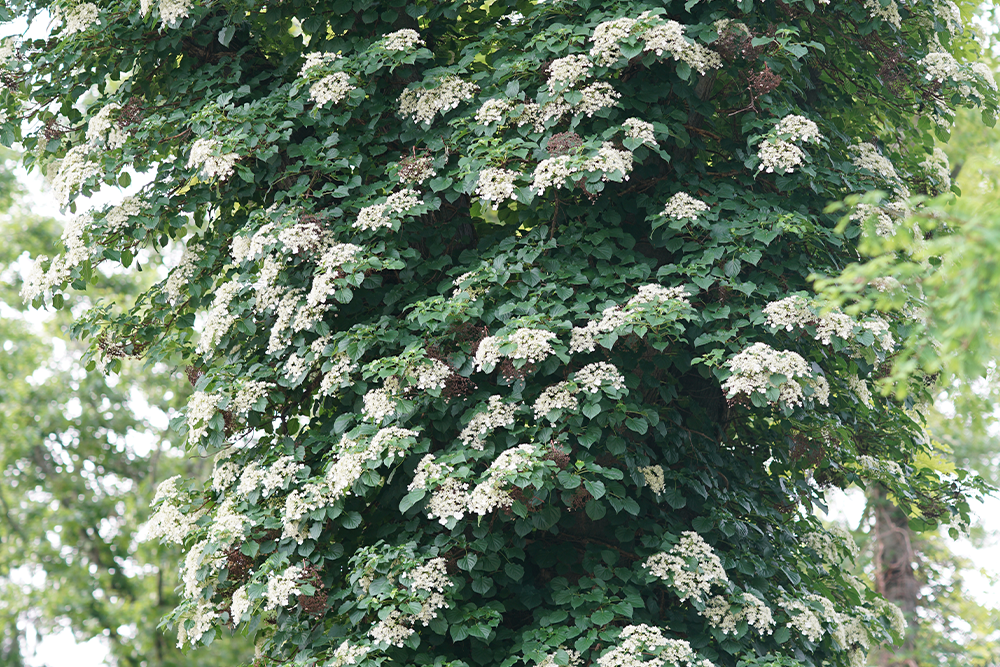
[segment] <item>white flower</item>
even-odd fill
[[[934,147],[933,153],[920,163],[920,167],[924,170],[924,173],[934,178],[937,182],[936,190],[941,191],[945,191],[951,188],[951,170],[948,157],[940,147]]]
[[[378,422],[395,413],[398,407],[393,395],[388,388],[382,388],[371,390],[364,395],[363,402],[363,411],[365,418],[373,421]]]
[[[872,18],[877,18],[889,23],[898,31],[901,27],[901,18],[897,3],[893,0],[889,0],[888,4],[884,6],[880,0],[864,0],[864,5],[869,11]]]
[[[709,69],[719,69],[722,65],[722,59],[718,54],[699,44],[688,41],[684,35],[685,27],[673,20],[669,20],[652,27],[641,35],[641,39],[645,42],[644,51],[650,51],[655,52],[657,56],[662,56],[664,52],[670,52],[675,61],[682,61],[703,76]]]
[[[455,108],[464,100],[471,99],[479,89],[477,85],[462,81],[458,76],[446,76],[436,81],[437,85],[431,89],[421,88],[410,88],[404,91],[399,99],[400,113],[404,118],[409,117],[415,121],[426,124],[430,124],[438,113],[443,114]]]
[[[131,217],[141,215],[143,211],[149,208],[149,202],[134,196],[128,196],[123,199],[119,205],[113,208],[104,215],[104,222],[107,228],[107,234],[116,233],[123,230],[127,225]]]
[[[64,31],[67,36],[79,32],[85,32],[89,27],[98,22],[100,14],[98,7],[94,4],[89,2],[85,2],[70,8],[66,10],[64,15],[61,11],[55,14],[64,21],[65,25]]]
[[[724,364],[733,372],[722,385],[729,398],[742,394],[750,395],[757,393],[766,395],[767,391],[771,386],[773,376],[784,376],[784,380],[780,382],[778,401],[783,402],[790,406],[802,405],[804,398],[802,386],[795,378],[813,379],[809,363],[797,353],[789,351],[778,351],[763,343],[756,343],[749,348],[730,358]]]
[[[299,77],[305,77],[310,70],[316,67],[322,66],[341,58],[338,54],[326,52],[311,52],[306,55],[305,61],[300,70]]]
[[[376,643],[396,646],[402,648],[406,639],[415,632],[413,629],[402,624],[403,618],[401,612],[397,609],[393,609],[386,618],[382,619],[369,631],[369,635]]]
[[[388,51],[411,51],[418,46],[424,46],[425,42],[420,37],[419,33],[411,29],[403,29],[392,33],[386,34],[379,43],[382,48]]]
[[[511,103],[506,99],[493,98],[485,101],[476,113],[475,118],[476,122],[483,125],[501,124],[505,118],[505,114],[512,109]]]
[[[426,363],[420,364],[416,369],[415,373],[417,382],[417,388],[421,390],[440,389],[444,388],[447,380],[453,373],[450,367],[441,361],[435,359],[431,359]]]
[[[776,125],[774,129],[775,134],[782,136],[789,141],[795,142],[804,141],[814,143],[821,141],[823,137],[818,128],[815,122],[799,115],[788,115],[781,119]]]
[[[486,168],[480,174],[477,185],[476,194],[481,200],[492,208],[497,204],[508,199],[516,200],[515,191],[515,180],[521,176],[520,172],[499,168]]]
[[[175,27],[179,24],[180,20],[189,16],[190,10],[193,5],[193,0],[159,0],[159,9],[162,25],[165,26]],[[146,14],[148,9],[141,13]],[[150,0],[142,0],[145,2],[150,2]]]
[[[637,118],[629,118],[623,124],[626,137],[638,139],[645,143],[658,148],[658,143],[655,137],[655,129],[652,123],[647,122]]]
[[[233,593],[230,608],[230,621],[235,624],[240,623],[250,607],[250,601],[245,586],[241,586]]]
[[[485,407],[476,413],[461,432],[459,437],[463,444],[479,450],[483,449],[483,438],[497,428],[506,428],[514,424],[514,415],[518,408],[518,404],[504,403],[500,396],[491,396]]]
[[[636,23],[634,19],[622,17],[609,21],[603,22],[596,27],[591,37],[593,45],[590,54],[598,63],[605,65],[612,64],[621,57],[621,51],[618,42],[628,37]]]
[[[720,585],[729,581],[719,558],[701,536],[691,530],[682,533],[680,541],[667,552],[660,552],[649,557],[642,565],[655,577],[669,581],[679,596],[682,602],[692,597],[701,599],[708,594],[712,585]],[[688,563],[691,559],[697,561],[693,567]]]
[[[710,210],[709,205],[702,201],[691,196],[685,192],[678,192],[672,196],[666,205],[661,215],[677,220],[691,219],[692,220],[697,219],[702,212]]]
[[[299,566],[289,566],[281,575],[277,576],[273,573],[268,573],[266,598],[267,602],[265,609],[269,610],[288,605],[290,596],[299,594],[300,590],[297,584],[303,572],[303,568]]]
[[[187,424],[189,429],[188,440],[193,445],[197,444],[208,431],[208,422],[216,415],[218,404],[222,398],[222,393],[209,393],[201,391],[195,391],[188,403],[187,410]]]
[[[566,86],[572,86],[578,81],[588,78],[591,74],[592,64],[591,60],[584,54],[576,54],[554,60],[548,67],[548,84],[550,88],[557,83]]]
[[[663,468],[658,465],[651,466],[639,467],[638,469],[643,476],[646,483],[655,494],[660,495],[665,489],[665,478]]]
[[[310,86],[310,97],[318,106],[322,106],[329,102],[338,103],[345,99],[350,92],[356,88],[351,82],[350,76],[344,72],[336,72],[321,79]]]
[[[578,104],[573,107],[575,112],[585,114],[588,118],[601,109],[613,107],[617,105],[617,101],[621,96],[608,82],[596,82],[581,90],[582,98]]]
[[[784,605],[785,609],[789,614],[788,626],[796,629],[812,642],[817,642],[822,638],[824,631],[816,614],[802,602],[798,600],[785,600]],[[790,612],[796,612],[794,615]]]
[[[487,480],[479,484],[468,496],[468,511],[482,516],[496,509],[510,507],[513,503],[513,497],[504,489],[516,475],[530,470],[534,466],[533,457],[535,451],[534,447],[527,445],[520,445],[504,451],[491,465],[487,473]]]
[[[625,389],[625,378],[614,365],[606,362],[595,362],[584,367],[575,373],[574,380],[582,391],[592,394],[597,393],[605,385],[609,385],[614,389],[619,391]]]
[[[192,144],[186,168],[200,167],[200,171],[205,177],[210,179],[216,177],[223,181],[233,174],[235,164],[241,157],[236,153],[216,155],[220,145],[218,141],[214,139],[200,138]]]
[[[570,385],[568,381],[564,381],[546,388],[540,395],[534,404],[533,409],[536,420],[546,416],[550,412],[554,410],[564,410],[575,411],[578,407],[578,401],[574,395],[576,392],[570,389]]]
[[[52,187],[58,204],[62,207],[68,204],[71,196],[86,180],[101,173],[103,169],[89,161],[90,147],[86,144],[71,148],[61,162],[57,173],[52,182]]]
[[[757,171],[764,171],[768,173],[776,173],[780,175],[791,173],[804,162],[805,154],[800,148],[787,141],[779,139],[765,139],[759,146],[757,155],[760,160]]]

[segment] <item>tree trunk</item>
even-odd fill
[[[879,484],[873,484],[869,489],[869,497],[874,510],[875,526],[873,543],[876,588],[889,601],[895,604],[902,610],[908,625],[902,644],[895,647],[885,647],[878,651],[877,662],[881,667],[918,667],[915,651],[918,628],[916,611],[918,603],[919,585],[914,568],[916,556],[906,514],[893,504],[889,498],[887,489]]]

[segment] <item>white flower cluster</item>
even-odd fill
[[[933,153],[926,158],[920,165],[926,175],[933,177],[937,184],[936,189],[941,192],[949,190],[951,186],[951,170],[948,157],[940,147],[934,147]]]
[[[294,565],[289,567],[280,575],[276,576],[273,572],[268,574],[266,596],[267,602],[265,607],[266,611],[280,607],[286,607],[289,603],[289,598],[300,593],[298,582],[302,575],[304,569],[300,566]]]
[[[436,463],[436,458],[434,454],[426,454],[417,465],[414,472],[414,476],[411,482],[408,486],[408,491],[419,490],[426,490],[428,482],[433,482],[439,480],[454,471],[453,467],[447,464],[442,464]]]
[[[107,228],[107,233],[117,233],[125,228],[130,218],[141,214],[150,207],[148,202],[135,196],[128,196],[123,199],[119,205],[113,208],[104,215],[104,222]]]
[[[362,645],[353,645],[345,640],[335,651],[331,660],[326,663],[325,667],[343,667],[360,663],[370,651],[370,647]]]
[[[852,318],[836,309],[821,315],[816,313],[805,298],[799,295],[792,296],[770,303],[763,309],[768,326],[792,331],[797,327],[815,326],[816,330],[814,337],[824,345],[830,345],[834,336],[846,341],[852,339],[856,323]]]
[[[700,535],[692,531],[684,531],[678,543],[667,552],[660,552],[649,557],[642,565],[654,576],[670,582],[682,601],[692,598],[703,599],[710,591],[712,584],[721,585],[729,580],[720,560],[711,547]],[[692,570],[688,562],[693,558],[697,563]]]
[[[578,401],[575,395],[576,391],[568,381],[562,381],[545,389],[535,401],[533,408],[535,419],[540,419],[552,411],[559,410],[575,411],[578,407]]]
[[[665,489],[665,478],[663,468],[659,465],[647,466],[637,468],[643,476],[646,484],[655,494],[660,495]]]
[[[521,445],[506,450],[500,454],[487,471],[487,479],[479,484],[468,496],[468,511],[483,516],[496,509],[508,507],[513,503],[513,499],[506,489],[513,477],[529,470],[534,466],[534,460],[535,448],[530,445]]]
[[[394,459],[405,450],[404,440],[417,437],[416,431],[394,427],[382,428],[363,446],[343,435],[337,447],[339,453],[328,469],[322,481],[308,483],[300,490],[292,491],[286,499],[283,521],[283,537],[294,537],[301,544],[306,537],[299,521],[309,512],[332,504],[351,493],[351,488],[363,473],[366,462],[381,458]]]
[[[403,29],[398,31],[386,34],[379,43],[382,48],[388,51],[396,51],[404,52],[412,51],[415,47],[426,45],[417,31],[410,29]]]
[[[703,75],[710,69],[719,69],[722,65],[722,59],[718,54],[703,46],[688,40],[684,35],[685,27],[673,20],[664,21],[645,12],[636,19],[624,17],[602,23],[597,26],[591,38],[593,45],[590,54],[600,65],[612,65],[623,56],[618,43],[640,30],[639,39],[644,42],[644,51],[653,52],[659,57],[668,52],[675,60],[684,62],[691,68]]]
[[[177,27],[180,20],[189,16],[190,10],[193,5],[193,0],[159,0],[158,6],[162,25],[165,27]],[[153,0],[140,0],[140,14],[145,17],[151,8]]]
[[[993,69],[986,63],[982,62],[976,62],[971,65],[971,69],[974,74],[983,79],[990,88],[995,91],[997,90],[997,84],[995,78]]]
[[[447,364],[435,359],[427,359],[426,363],[422,363],[417,366],[415,370],[416,384],[418,390],[444,389],[447,380],[453,373],[451,369]]]
[[[658,143],[655,137],[655,129],[652,123],[647,122],[637,118],[628,118],[623,124],[626,138],[631,138],[638,139],[644,143],[658,148]]]
[[[456,76],[447,76],[438,80],[436,86],[432,88],[410,88],[404,91],[399,98],[400,110],[400,115],[421,123],[430,124],[438,113],[443,114],[457,107],[462,101],[471,99],[479,89],[477,85],[466,82]]]
[[[692,220],[697,219],[702,212],[711,210],[708,204],[691,196],[685,192],[678,192],[671,197],[668,201],[661,215],[672,219],[679,220],[689,219]]]
[[[728,599],[721,596],[714,596],[705,603],[705,608],[698,613],[709,621],[710,625],[720,630],[725,634],[735,634],[737,631],[737,626],[739,619],[737,614],[732,611],[733,606]]]
[[[629,300],[625,306],[611,306],[604,309],[601,318],[590,320],[585,327],[574,327],[571,334],[570,352],[574,353],[586,351],[591,353],[596,348],[596,336],[613,332],[621,327],[642,321],[648,307],[656,308],[670,306],[691,306],[684,287],[665,287],[655,284],[647,284],[638,287],[638,293]]]
[[[898,31],[901,27],[901,23],[902,19],[899,13],[899,9],[895,0],[889,0],[888,4],[884,6],[881,0],[864,0],[864,7],[869,10],[870,16],[874,19],[876,18],[889,23]]]
[[[208,428],[208,423],[216,414],[218,405],[222,398],[222,393],[209,393],[201,391],[195,391],[188,402],[186,422],[189,430],[188,439],[192,445],[196,445],[207,432]]]
[[[121,108],[117,103],[110,103],[101,108],[99,112],[90,118],[85,136],[90,146],[96,146],[103,142],[110,151],[119,148],[125,143],[128,135],[115,124],[112,115]]]
[[[231,623],[236,624],[240,623],[245,615],[250,609],[250,600],[245,586],[240,586],[232,595],[230,607],[230,619]]]
[[[200,599],[192,613],[177,619],[177,648],[183,648],[185,642],[196,643],[213,626],[213,620],[219,616],[212,602]],[[193,625],[189,630],[185,624],[188,619],[193,620]]]
[[[309,91],[310,97],[318,106],[322,106],[330,102],[336,104],[342,101],[350,92],[356,88],[351,82],[351,78],[346,72],[336,72],[327,76],[312,84]]]
[[[604,142],[597,155],[588,159],[583,159],[576,155],[562,155],[544,159],[535,167],[531,188],[536,194],[540,194],[550,187],[563,187],[568,179],[578,176],[586,172],[599,172],[603,174],[602,181],[608,181],[610,174],[621,173],[623,180],[628,180],[633,164],[633,154],[629,151],[616,149],[612,143]]]
[[[403,184],[410,183],[414,183],[419,184],[428,179],[433,178],[436,174],[433,164],[433,159],[429,156],[414,156],[406,159],[400,162],[397,174],[399,182]]]
[[[328,52],[311,52],[306,55],[305,61],[299,72],[299,77],[305,77],[311,69],[333,62],[340,58],[339,54]]]
[[[475,194],[492,209],[501,202],[510,199],[516,201],[515,190],[515,181],[522,175],[518,172],[501,168],[487,168],[480,172]]]
[[[376,643],[396,646],[400,648],[404,646],[405,640],[414,633],[413,629],[404,623],[405,620],[401,612],[397,609],[392,609],[390,613],[370,630],[368,634]]]
[[[451,587],[452,583],[447,574],[446,561],[443,557],[436,557],[410,570],[405,574],[410,581],[409,588],[414,591],[425,591],[430,593],[427,599],[423,600],[421,604],[421,611],[413,617],[413,621],[419,621],[426,627],[437,615],[437,610],[446,607],[447,603],[443,594],[446,589]]]
[[[226,548],[235,540],[243,537],[245,528],[249,521],[247,517],[235,511],[234,506],[236,502],[235,498],[229,496],[217,508],[212,524],[209,529],[208,540]]]
[[[52,182],[52,187],[59,205],[63,207],[67,205],[73,192],[88,179],[101,173],[101,167],[89,161],[90,147],[85,144],[70,149],[64,157]]]
[[[239,154],[235,153],[216,155],[220,147],[219,142],[214,139],[200,138],[194,142],[191,148],[187,165],[189,169],[198,167],[203,175],[210,179],[216,177],[223,181],[233,174],[235,164],[240,158]]]
[[[504,403],[500,396],[491,396],[486,403],[485,408],[478,411],[470,420],[459,436],[463,444],[478,450],[484,449],[484,438],[498,428],[506,428],[514,424],[514,415],[519,408],[517,403]]]
[[[905,476],[901,467],[898,462],[890,460],[879,459],[866,455],[860,455],[856,461],[856,465],[861,475],[877,481],[905,484]]]
[[[684,640],[669,639],[664,637],[660,628],[643,624],[625,626],[618,637],[618,644],[601,655],[596,662],[599,667],[715,667],[708,659],[698,660],[689,643]]]
[[[422,203],[418,192],[405,188],[390,195],[384,203],[372,205],[362,208],[352,226],[364,230],[373,231],[383,228],[391,228],[394,218],[405,214],[415,207]]]
[[[849,151],[854,154],[852,161],[855,166],[870,172],[892,186],[896,193],[905,199],[909,197],[909,192],[890,160],[882,155],[873,144],[866,142],[860,142],[849,147]]]
[[[505,344],[511,344],[516,347],[508,356],[512,359],[523,359],[526,364],[535,364],[539,363],[554,353],[550,343],[552,339],[556,338],[556,334],[548,330],[526,328],[522,327],[504,337],[490,336],[483,338],[480,342],[475,355],[476,370],[488,372],[501,360],[500,347]]]
[[[859,203],[850,217],[851,220],[863,223],[872,218],[875,220],[875,231],[877,236],[884,238],[889,238],[895,235],[898,227],[898,223],[893,216],[895,212],[892,207],[878,207],[869,204]]]
[[[215,296],[206,318],[205,326],[197,347],[198,354],[210,354],[215,350],[222,338],[229,330],[236,321],[236,316],[229,312],[229,305],[232,300],[243,288],[243,284],[235,279],[226,282],[216,289]]]
[[[18,53],[18,47],[14,37],[8,37],[6,38],[0,39],[0,67],[6,66],[15,59]]]
[[[597,362],[585,366],[575,373],[574,380],[580,390],[593,394],[601,390],[602,386],[609,385],[618,392],[625,388],[625,378],[614,365],[606,362]]]
[[[822,637],[824,632],[819,618],[813,610],[808,607],[800,600],[785,600],[783,605],[785,610],[789,615],[788,626],[799,631],[804,636],[814,643],[819,641]],[[793,616],[792,612],[796,612]]]
[[[236,464],[225,459],[222,455],[230,453],[224,449],[217,458],[212,473],[212,488],[215,492],[220,493],[231,487],[238,477],[239,469]]]
[[[798,146],[785,140],[768,138],[761,142],[757,155],[760,161],[757,171],[764,171],[768,173],[776,173],[780,175],[791,173],[804,162],[805,154]]]
[[[818,128],[815,122],[800,115],[791,114],[784,117],[775,125],[773,132],[780,137],[784,138],[789,141],[796,142],[804,141],[814,143],[821,141],[823,137]]]
[[[328,396],[333,395],[335,391],[345,384],[349,379],[350,373],[357,369],[357,365],[346,355],[341,354],[334,358],[332,367],[325,373],[321,382],[320,390],[321,394]]]
[[[772,634],[775,623],[773,617],[772,611],[763,600],[749,593],[743,593],[744,603],[740,616],[745,619],[750,626],[755,628],[759,634]]]
[[[571,649],[566,649],[562,646],[558,647],[567,654],[568,660],[565,667],[581,667],[582,662],[581,655],[578,651]],[[559,667],[556,662],[556,653],[549,653],[542,661],[537,663],[536,667]]]
[[[398,407],[394,396],[396,390],[392,387],[383,387],[368,391],[363,398],[363,406],[362,410],[366,420],[370,420],[376,422],[380,422],[395,413]]]
[[[98,22],[100,14],[98,7],[94,4],[89,2],[84,2],[68,9],[64,12],[60,11],[55,12],[57,18],[62,19],[65,25],[64,32],[66,36],[86,31],[89,27]]]
[[[779,351],[763,343],[757,343],[729,359],[725,364],[733,374],[722,384],[729,398],[741,394],[750,395],[754,393],[765,394],[772,385],[772,377],[776,375],[784,376],[784,380],[779,385],[779,401],[791,406],[802,405],[805,398],[802,385],[795,378],[800,378],[807,384],[813,387],[815,394],[814,398],[823,405],[827,404],[828,397],[823,395],[823,389],[829,390],[824,377],[821,383],[819,377],[814,378],[809,363],[797,353],[789,351]]]
[[[807,534],[802,538],[802,543],[807,547],[813,550],[827,563],[833,565],[840,565],[845,558],[844,553],[845,548],[852,559],[856,559],[860,552],[858,547],[850,533],[838,525],[834,525],[830,529],[822,531],[814,531]]]
[[[38,256],[25,272],[20,295],[25,302],[29,302],[70,279],[72,269],[90,257],[90,249],[84,237],[91,224],[90,213],[80,216],[76,216],[66,223],[61,237],[67,252],[52,259],[47,271],[42,269],[42,263],[48,259],[44,256]]]
[[[849,389],[854,392],[858,399],[867,406],[873,407],[873,397],[866,381],[856,375],[852,374],[847,376],[847,382]]]
[[[555,83],[565,86],[570,86],[591,76],[591,71],[593,64],[585,54],[576,54],[554,60],[548,67],[548,87],[553,88]]]
[[[158,539],[162,541],[178,544],[182,544],[196,526],[196,522],[201,514],[187,515],[183,513],[173,504],[168,502],[161,505],[145,524],[145,540]]]
[[[578,113],[584,114],[589,118],[601,109],[613,107],[617,105],[617,101],[622,96],[608,82],[597,82],[586,87],[581,90],[582,100],[572,108]]]
[[[508,100],[500,98],[494,98],[484,101],[474,117],[477,123],[485,125],[501,124],[504,121],[506,113],[512,109],[512,105]]]

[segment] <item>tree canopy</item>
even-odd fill
[[[63,206],[103,185],[128,184],[128,167],[153,174],[150,184],[115,206],[80,212],[64,233],[65,253],[35,258],[22,287],[25,300],[59,306],[110,270],[162,270],[157,283],[127,303],[99,302],[76,319],[75,331],[92,342],[92,364],[117,373],[126,356],[185,370],[195,392],[175,426],[197,455],[216,457],[208,483],[178,476],[158,485],[148,535],[184,545],[179,604],[169,617],[181,645],[209,644],[224,630],[254,636],[261,661],[341,665],[863,665],[872,646],[902,637],[903,615],[843,566],[855,547],[848,537],[825,529],[813,515],[825,488],[877,481],[917,528],[968,518],[967,495],[983,487],[973,476],[934,469],[919,408],[935,378],[898,367],[900,345],[920,324],[919,298],[891,274],[849,283],[859,306],[846,313],[813,296],[812,279],[839,276],[872,245],[914,233],[905,222],[920,198],[949,190],[951,169],[936,142],[947,139],[957,107],[973,108],[992,123],[998,102],[991,69],[975,61],[976,41],[951,0],[599,2],[193,2],[181,0],[48,3],[13,1],[2,11],[35,20],[46,9],[56,21],[50,39],[4,42],[3,140],[23,144],[26,165],[46,172]],[[844,216],[827,205],[854,195],[865,197]],[[899,302],[886,316],[870,310],[887,293]],[[922,258],[890,247],[904,264]]]

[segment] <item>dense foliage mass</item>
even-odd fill
[[[923,526],[965,516],[966,480],[922,465],[927,444],[916,404],[928,394],[923,378],[889,397],[877,392],[918,299],[891,280],[873,280],[862,289],[912,301],[891,317],[833,311],[811,297],[809,276],[838,274],[856,258],[859,242],[897,234],[914,195],[947,191],[951,174],[935,139],[946,139],[958,105],[996,115],[996,86],[989,68],[965,59],[974,39],[954,3],[765,1],[465,3],[111,1],[52,4],[52,39],[4,43],[4,140],[24,143],[27,165],[44,170],[65,206],[104,183],[128,183],[127,165],[156,174],[149,185],[116,206],[81,213],[64,232],[65,254],[36,259],[22,293],[38,305],[96,277],[99,263],[170,270],[129,309],[100,305],[78,320],[78,332],[94,341],[94,359],[114,371],[126,355],[186,368],[195,391],[178,426],[194,451],[216,457],[212,479],[203,487],[179,476],[159,486],[148,534],[187,547],[181,574],[184,600],[170,616],[181,645],[206,644],[230,629],[253,635],[262,659],[300,664],[559,665],[864,664],[869,649],[902,633],[900,612],[841,567],[854,546],[812,516],[825,488],[876,480]],[[827,203],[876,189],[839,230]],[[13,12],[35,16],[42,3],[13,2]]]

